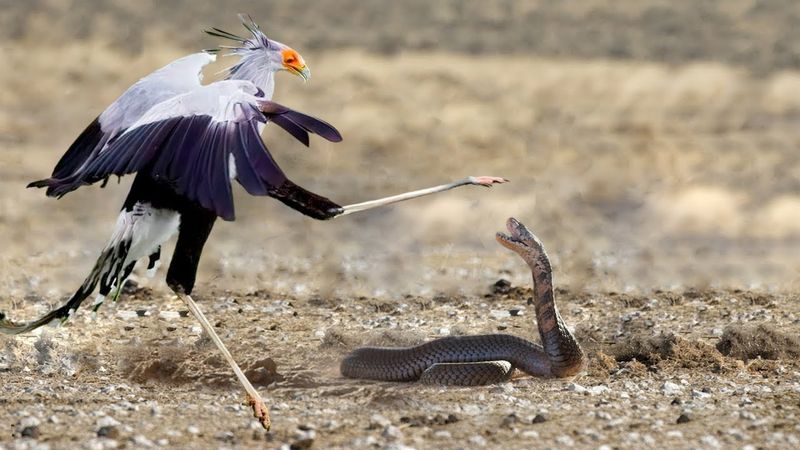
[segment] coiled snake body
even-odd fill
[[[582,370],[585,358],[580,346],[567,328],[559,314],[554,299],[551,265],[540,240],[516,219],[511,218],[506,222],[510,235],[497,232],[496,239],[500,244],[520,255],[533,272],[535,314],[542,345],[512,335],[500,334],[448,337],[407,348],[385,348],[367,347],[356,349],[341,362],[340,370],[344,377],[385,381],[419,381],[430,384],[459,385],[483,385],[508,380],[516,368],[536,377],[572,377]]]

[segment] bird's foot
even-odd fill
[[[254,417],[258,419],[262,426],[265,430],[269,431],[271,426],[271,421],[268,408],[260,397],[255,398],[248,394],[247,399],[245,404],[253,409]]]
[[[492,187],[493,184],[502,184],[508,182],[509,180],[501,177],[487,176],[472,176],[468,177],[470,184],[479,185],[487,187]]]

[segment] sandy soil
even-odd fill
[[[242,394],[213,347],[164,286],[162,272],[92,318],[83,313],[67,326],[16,338],[0,337],[0,448],[258,448],[482,448],[658,448],[796,448],[800,443],[800,397],[798,272],[800,268],[800,89],[794,4],[777,1],[702,2],[699,10],[667,2],[583,2],[439,2],[436,12],[410,1],[388,14],[373,5],[348,16],[341,4],[314,1],[296,22],[291,1],[254,7],[265,29],[302,51],[314,74],[310,84],[280,76],[276,100],[335,123],[346,139],[337,145],[315,140],[308,150],[269,128],[263,137],[284,169],[296,182],[346,204],[472,174],[503,175],[513,182],[490,190],[466,189],[328,223],[311,221],[273,201],[236,194],[237,221],[218,224],[204,253],[196,297],[271,404],[274,430],[264,434],[241,405]],[[45,175],[83,127],[137,78],[181,55],[214,44],[194,31],[209,25],[233,25],[232,14],[218,22],[217,2],[129,7],[126,2],[52,1],[5,4],[0,99],[0,309],[15,319],[32,318],[60,302],[80,284],[109,235],[129,181],[79,190],[57,202],[23,186]],[[495,244],[493,236],[513,214],[541,236],[554,262],[561,310],[592,358],[586,374],[564,382],[522,378],[495,387],[452,389],[343,380],[338,374],[338,359],[362,344],[405,345],[444,335],[503,331],[537,339],[529,308],[520,317],[501,317],[509,308],[527,308],[529,274],[521,261]],[[491,286],[502,277],[516,287],[507,293],[492,293]],[[690,32],[698,19],[712,31],[701,35]]]
[[[341,379],[337,361],[349,350],[361,344],[403,345],[442,335],[504,331],[535,339],[527,287],[502,294],[479,296],[402,297],[391,299],[315,296],[304,298],[260,292],[212,292],[198,296],[222,335],[270,403],[274,430],[265,434],[241,404],[242,394],[219,356],[191,317],[181,317],[182,305],[174,299],[160,298],[148,289],[138,289],[114,310],[103,309],[94,322],[80,318],[67,327],[17,339],[4,339],[0,370],[4,382],[0,420],[8,425],[3,438],[9,448],[33,448],[40,443],[56,448],[107,448],[119,445],[131,447],[243,448],[292,446],[296,448],[453,448],[610,447],[789,448],[798,446],[800,402],[797,325],[800,312],[796,298],[737,291],[690,290],[682,293],[661,292],[645,295],[559,291],[562,313],[575,330],[591,359],[587,373],[567,382],[522,378],[496,386],[473,388],[442,388]],[[522,307],[522,316],[502,318],[500,312]],[[17,314],[42,310],[29,305]],[[34,432],[38,434],[35,439],[19,437]]]

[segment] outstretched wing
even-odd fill
[[[196,53],[176,60],[141,79],[129,88],[118,98],[84,130],[58,162],[52,173],[52,178],[65,178],[72,175],[101,150],[107,142],[123,132],[154,106],[172,97],[194,90],[201,86],[201,71],[206,65],[215,60],[215,56],[204,53]]]
[[[78,170],[66,178],[42,180],[33,186],[48,186],[48,195],[61,196],[85,184],[91,184],[115,174],[119,176],[136,172],[146,172],[153,178],[171,183],[176,191],[227,220],[234,220],[234,209],[230,181],[235,178],[251,195],[270,195],[305,213],[316,217],[320,211],[308,210],[308,203],[321,203],[323,211],[338,206],[324,198],[308,193],[290,182],[269,153],[260,136],[260,124],[273,121],[307,146],[309,133],[315,133],[336,143],[342,139],[336,128],[322,121],[261,98],[256,88],[247,81],[227,80],[200,87],[157,104],[87,160]],[[295,205],[297,198],[304,198],[307,204]]]

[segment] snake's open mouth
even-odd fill
[[[514,218],[512,217],[507,220],[506,225],[510,235],[500,232],[496,233],[496,240],[503,246],[512,250],[517,250],[530,247],[533,240],[533,236],[530,232],[524,225]]]

